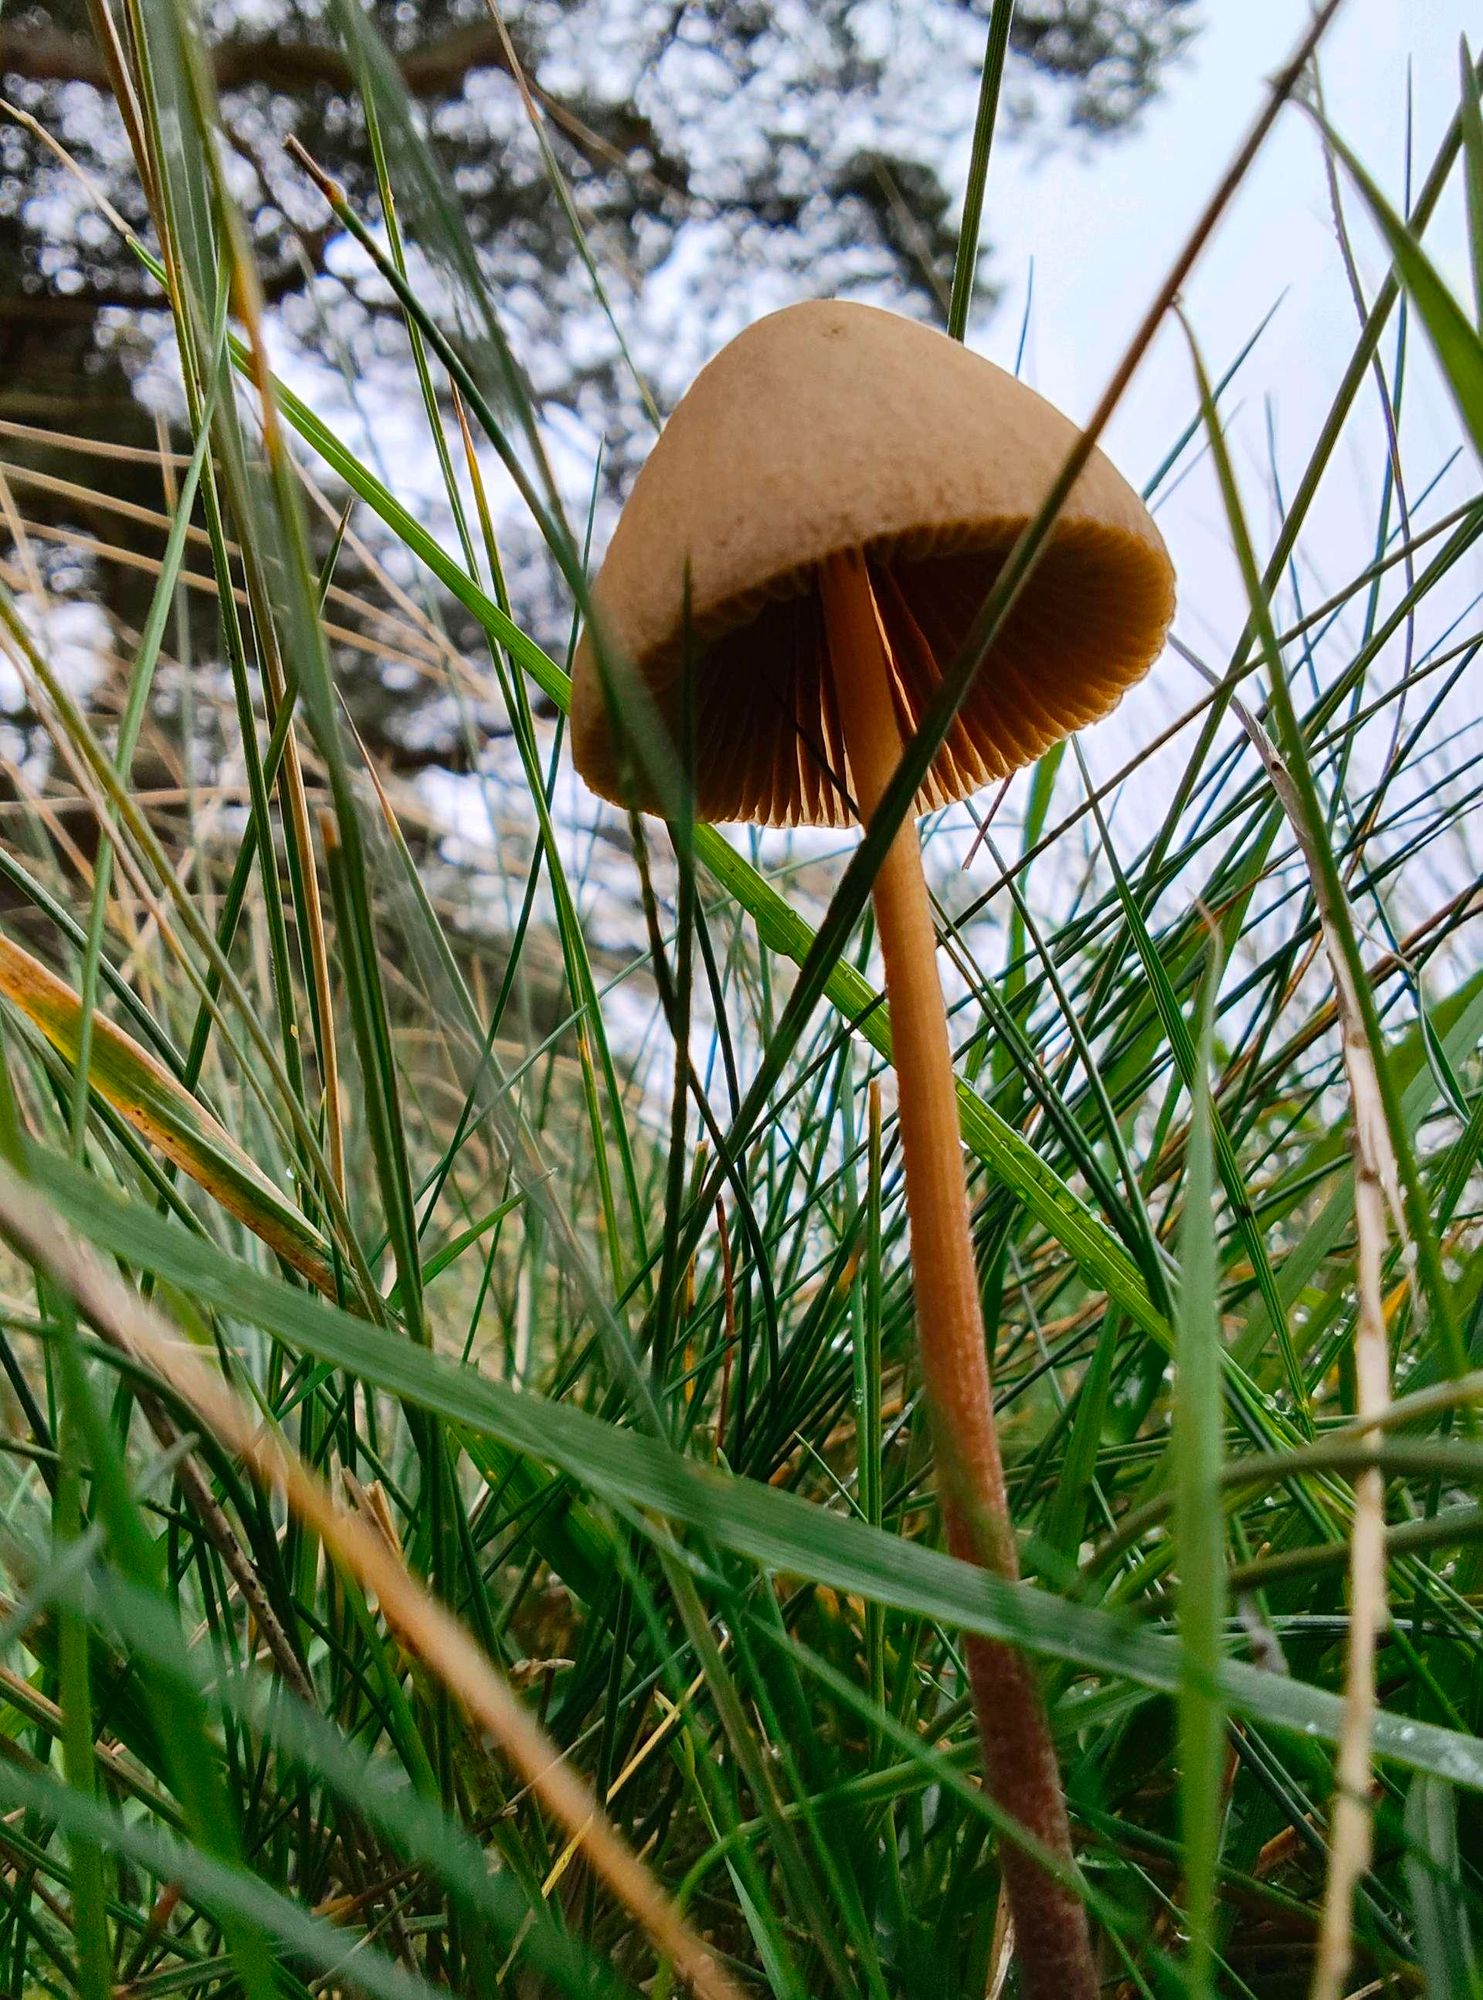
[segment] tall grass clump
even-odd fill
[[[1097,435],[1158,332],[1182,342],[1188,400],[1144,486],[1150,507],[1200,481],[1236,608],[1185,603],[1124,764],[1073,739],[996,800],[925,826],[1019,1583],[943,1553],[919,1369],[870,879],[952,714],[928,718],[863,843],[745,838],[593,808],[570,779],[563,726],[603,490],[579,491],[404,82],[354,0],[329,8],[371,139],[382,201],[365,215],[301,148],[292,171],[397,309],[447,533],[429,526],[344,396],[287,381],[241,214],[200,23],[188,0],[125,0],[94,17],[151,224],[130,241],[166,318],[183,419],[161,432],[162,513],[88,511],[69,548],[148,578],[143,622],[91,619],[89,672],[23,468],[0,465],[0,649],[35,726],[0,819],[0,1364],[5,1371],[0,1696],[0,1981],[10,1995],[602,1994],[1012,1996],[1020,1976],[1001,1881],[1005,1823],[979,1784],[964,1635],[1008,1644],[1035,1664],[1059,1758],[1103,1992],[1120,1997],[1480,1993],[1483,1228],[1476,543],[1483,528],[1483,131],[1477,66],[1464,49],[1455,113],[1397,209],[1350,150],[1311,65],[1334,6],[1318,10],[1125,354],[1107,353]],[[1301,119],[1324,166],[1357,313],[1326,407],[1252,450],[1259,334],[1181,320],[1178,294],[1275,123]],[[456,830],[366,754],[339,685],[350,651],[440,687],[470,752]],[[995,0],[951,320],[964,333],[1010,10]],[[1324,499],[1358,462],[1379,467],[1362,538],[1321,525]],[[1461,196],[1472,264],[1440,270],[1428,229]],[[1454,432],[1413,441],[1404,416],[1418,377]],[[84,493],[105,442],[58,434]],[[602,253],[561,191],[604,312]],[[1366,288],[1350,232],[1385,268]]]

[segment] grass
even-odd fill
[[[93,536],[95,561],[145,563],[152,607],[89,702],[71,689],[24,481],[7,482],[0,638],[50,746],[5,818],[0,1198],[6,1596],[0,1607],[0,1982],[10,1994],[675,1993],[877,1996],[1005,1992],[994,1813],[977,1786],[959,1635],[1011,1637],[1042,1663],[1109,1994],[1479,1993],[1480,1644],[1483,1003],[1475,914],[1477,444],[1483,433],[1482,285],[1458,298],[1434,269],[1426,229],[1451,184],[1469,193],[1474,275],[1483,271],[1483,122],[1466,54],[1455,119],[1401,221],[1329,129],[1340,221],[1378,228],[1394,269],[1369,299],[1298,483],[1256,482],[1222,428],[1260,350],[1243,329],[1195,336],[1189,408],[1149,496],[1208,466],[1250,616],[1208,660],[1191,710],[1109,780],[1076,747],[1048,758],[979,836],[959,818],[932,829],[980,1257],[1013,1505],[1032,1589],[999,1585],[938,1552],[867,894],[881,838],[839,855],[694,828],[591,818],[564,776],[565,671],[506,587],[500,537],[538,531],[567,621],[581,617],[589,526],[551,477],[541,423],[436,159],[359,11],[339,8],[400,229],[346,213],[398,297],[455,535],[444,547],[317,411],[274,380],[193,19],[170,0],[125,9],[135,136],[190,416],[168,520]],[[483,786],[491,853],[461,868],[367,764],[338,700],[335,649],[351,641],[437,676],[465,719],[497,701],[510,747]],[[1345,578],[1314,523],[1322,485],[1377,422],[1394,445]],[[1399,412],[1420,354],[1452,393],[1457,449],[1412,468]],[[996,8],[966,213],[980,213],[1007,19]],[[439,278],[440,314],[405,276],[409,245]],[[502,920],[478,921],[479,872],[496,870]],[[484,635],[482,656],[451,644],[450,605]],[[374,583],[337,582],[347,547]]]

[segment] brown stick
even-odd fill
[[[875,879],[873,893],[889,995],[921,1360],[937,1445],[939,1491],[949,1546],[955,1554],[1015,1580],[1019,1569],[1000,1460],[975,1263],[945,1005],[936,964],[936,938],[914,824],[903,823]],[[969,1636],[965,1644],[988,1788],[992,1798],[1052,1855],[1070,1866],[1072,1849],[1060,1778],[1040,1689],[1031,1663],[1006,1644]],[[854,552],[827,560],[821,580],[832,667],[858,810],[867,824],[900,760],[902,744],[890,687],[890,662],[863,556]],[[1097,1982],[1084,1908],[1075,1894],[1016,1846],[1005,1841],[1000,1859],[1014,1920],[1024,2000],[1095,2000]]]

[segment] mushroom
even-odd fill
[[[576,653],[572,702],[573,760],[591,789],[630,808],[661,810],[660,787],[626,738],[618,682],[631,672],[674,743],[686,743],[697,819],[782,825],[867,823],[1020,532],[1041,507],[1078,437],[1071,422],[1014,378],[937,332],[865,305],[817,301],[768,315],[713,358],[678,405],[635,482],[592,590],[602,647],[587,630]],[[934,1428],[941,1505],[949,1548],[1012,1579],[1019,1571],[999,1452],[935,932],[915,828],[901,825],[872,888],[890,1008],[921,1364]],[[920,789],[918,811],[948,804],[1032,761],[1068,733],[1105,715],[1159,654],[1175,603],[1171,561],[1143,502],[1095,450],[1072,488],[1038,561],[999,629]],[[999,1805],[1061,1863],[1071,1860],[1069,1824],[1035,1670],[1013,1647],[970,1636],[966,1649],[988,1789]],[[1002,1857],[1026,2000],[1093,2000],[1096,1979],[1083,1907],[1073,1891],[1011,1842]]]

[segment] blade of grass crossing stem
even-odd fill
[[[981,72],[979,92],[949,306],[947,332],[959,342],[965,338],[978,273],[983,199],[1014,10],[1014,0],[994,0]]]
[[[1214,1008],[1220,970],[1218,953],[1207,970],[1201,997],[1181,1233],[1173,1423],[1174,1532],[1179,1570],[1178,1624],[1182,1667],[1178,1703],[1180,1758],[1180,1818],[1184,1857],[1190,2000],[1213,2000],[1217,1888],[1224,1807],[1225,1711],[1218,1685],[1225,1609],[1224,1515],[1221,1490],[1222,1450],[1221,1349],[1214,1193],[1210,1076]]]
[[[731,1478],[677,1457],[655,1436],[625,1431],[566,1404],[549,1402],[466,1370],[386,1330],[238,1262],[217,1246],[112,1195],[60,1156],[30,1149],[31,1176],[72,1226],[100,1249],[169,1280],[202,1306],[260,1326],[294,1348],[443,1418],[462,1432],[483,1432],[632,1509],[654,1511],[695,1528],[771,1570],[804,1576],[903,1609],[1171,1693],[1178,1688],[1177,1648],[1108,1614],[1007,1586],[934,1551],[827,1512],[785,1491]],[[1337,1732],[1340,1703],[1326,1692],[1231,1662],[1221,1675],[1229,1707],[1326,1742]],[[1377,1751],[1383,1756],[1483,1792],[1483,1749],[1475,1740],[1429,1724],[1382,1715],[1377,1718]]]

